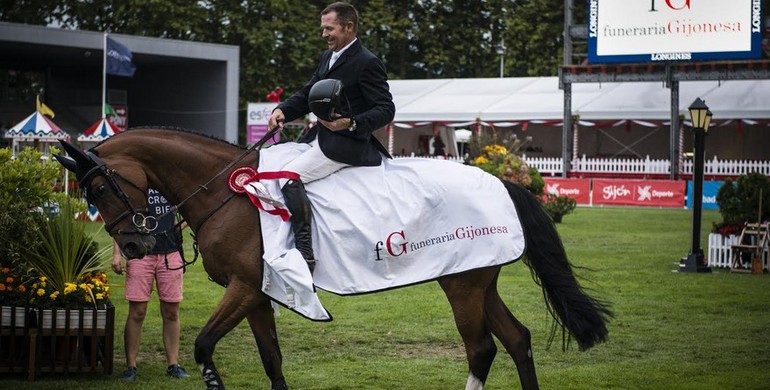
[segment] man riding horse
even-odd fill
[[[327,41],[328,49],[321,56],[318,65],[309,82],[276,108],[269,119],[269,127],[282,129],[284,121],[293,121],[309,113],[311,109],[318,117],[318,122],[299,142],[309,143],[312,147],[287,165],[283,170],[297,173],[301,179],[282,182],[282,192],[291,215],[292,229],[294,233],[295,245],[307,262],[312,273],[315,267],[311,236],[311,211],[304,184],[323,178],[345,167],[352,166],[376,166],[381,164],[382,156],[390,157],[388,152],[372,133],[390,123],[394,119],[395,108],[382,61],[364,47],[356,37],[358,25],[358,13],[351,4],[337,2],[326,7],[321,14],[322,37]]]

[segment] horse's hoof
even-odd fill
[[[285,379],[282,378],[275,381],[271,381],[271,390],[288,390],[288,387],[286,383]]]

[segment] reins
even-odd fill
[[[96,164],[83,177],[80,182],[82,188],[88,188],[87,184],[93,179],[93,175],[99,172],[103,173],[108,182],[117,193],[126,209],[113,220],[105,223],[105,229],[109,234],[117,224],[124,219],[131,216],[135,231],[124,231],[118,230],[117,234],[150,234],[158,228],[158,221],[173,214],[177,214],[179,208],[192,198],[202,191],[207,190],[209,185],[215,180],[227,172],[235,165],[252,152],[259,149],[279,131],[278,126],[271,130],[256,143],[243,152],[240,156],[230,162],[220,171],[177,204],[172,206],[165,212],[155,217],[143,214],[135,209],[131,203],[129,198],[117,182],[116,177],[136,188],[140,189],[136,184],[118,174],[115,170],[108,168],[104,162],[94,154],[88,151],[87,156]],[[169,268],[167,253],[164,259],[167,270],[175,270],[182,269],[186,272],[186,267],[195,263],[199,256],[197,236],[192,232],[194,257],[192,261],[187,261],[185,257],[180,243],[176,243],[182,262],[181,266],[174,268]],[[210,218],[234,197],[236,193],[231,193],[217,205],[217,206],[206,214],[194,230],[198,231]],[[171,240],[168,232],[174,229],[178,229],[181,238],[181,225],[186,222],[183,218],[171,227],[154,235]],[[89,203],[93,203],[90,193],[86,192],[86,196]]]
[[[265,143],[277,133],[279,127],[270,130],[264,137],[245,151],[238,157],[227,164],[224,168],[205,183],[197,186],[199,187],[176,205],[172,206],[169,210],[157,217],[159,219],[163,218],[170,214],[175,214],[179,208],[183,205],[190,199],[196,195],[201,191],[208,190],[208,186],[215,180],[227,172],[250,153],[261,148]],[[198,226],[198,229],[218,210],[234,196],[232,193],[230,196],[220,203],[220,205],[207,215]]]
[[[176,214],[178,208],[201,191],[208,190],[208,186],[215,180],[230,170],[236,164],[252,152],[260,149],[264,144],[278,132],[279,128],[278,126],[271,130],[256,143],[243,152],[240,156],[228,163],[224,168],[205,183],[201,185],[194,191],[184,199],[156,218],[161,219],[171,214]],[[186,267],[194,264],[197,260],[199,255],[197,234],[191,233],[193,240],[192,246],[194,255],[193,261],[187,261],[180,245],[179,250],[182,263],[179,267],[170,268],[168,262],[168,254],[165,254],[164,259],[166,269],[170,271],[182,269],[186,273]],[[198,231],[208,220],[212,216],[233,198],[236,194],[231,192],[220,204],[205,215],[194,231]],[[168,231],[172,229],[178,229],[181,236],[181,225],[185,222],[184,218],[171,228],[159,234],[171,239],[168,235]]]

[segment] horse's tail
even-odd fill
[[[607,303],[596,299],[588,295],[579,284],[567,257],[561,240],[552,221],[538,200],[525,187],[502,181],[516,206],[525,236],[526,249],[524,261],[528,266],[536,283],[541,286],[548,310],[555,320],[549,342],[556,336],[557,326],[570,335],[563,342],[564,348],[569,342],[573,336],[582,351],[608,339],[607,322],[613,315]]]

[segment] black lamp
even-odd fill
[[[681,259],[680,264],[679,272],[704,273],[710,273],[711,269],[704,264],[704,256],[700,244],[703,191],[704,168],[705,138],[713,115],[702,99],[696,98],[689,108],[692,124],[692,129],[694,136],[693,180],[692,209],[693,213],[692,226],[692,244],[690,252],[688,256]]]

